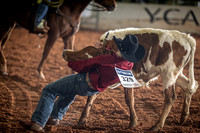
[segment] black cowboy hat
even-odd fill
[[[128,35],[127,34],[123,40],[119,38],[116,38],[114,35],[113,37],[116,44],[117,45],[120,52],[123,58],[130,62],[134,62],[135,63],[141,61],[145,54],[145,49],[142,45],[138,44],[138,40],[136,36],[129,34]]]

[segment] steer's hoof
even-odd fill
[[[188,115],[184,116],[181,116],[180,123],[180,125],[182,125],[187,121]]]
[[[129,125],[128,129],[131,129],[136,127],[137,126],[137,122],[131,122]]]
[[[79,121],[78,124],[79,126],[83,126],[86,125],[86,121]]]
[[[160,131],[161,129],[162,128],[157,126],[153,126],[147,131]]]

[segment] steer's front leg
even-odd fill
[[[135,127],[137,124],[138,116],[137,118],[136,113],[134,107],[134,90],[131,88],[124,88],[125,96],[125,100],[127,105],[128,105],[130,113],[130,119],[129,128]]]
[[[166,90],[165,88],[164,95],[165,93],[164,103],[164,107],[161,115],[158,121],[150,130],[153,131],[158,131],[162,128],[163,128],[165,121],[169,113],[174,102],[176,98],[175,91],[175,85],[171,85],[173,86],[167,88]]]
[[[92,96],[88,96],[87,102],[85,107],[80,118],[78,122],[78,125],[81,126],[85,125],[87,121],[87,119],[89,115],[90,110],[94,100],[95,100],[98,94],[96,94]]]

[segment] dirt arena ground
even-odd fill
[[[62,58],[63,43],[61,39],[58,40],[52,49],[44,66],[44,73],[46,77],[46,80],[38,79],[36,71],[37,66],[41,58],[46,38],[40,38],[34,34],[30,34],[27,30],[20,28],[16,28],[11,36],[5,49],[5,55],[7,59],[9,76],[4,76],[0,75],[0,132],[32,132],[24,130],[17,121],[21,119],[29,120],[36,106],[43,88],[47,84],[63,77],[71,72],[66,63]],[[162,110],[164,97],[163,96],[163,89],[160,80],[159,80],[151,84],[151,89],[143,88],[135,89],[135,107],[138,118],[139,118],[137,127],[131,129],[127,129],[129,122],[129,110],[125,103],[123,88],[120,87],[113,90],[107,90],[100,94],[95,101],[92,107],[89,119],[85,127],[78,127],[77,123],[88,97],[77,96],[74,102],[70,107],[67,113],[59,126],[49,126],[45,127],[45,130],[51,132],[120,132],[145,132],[157,121]],[[171,111],[161,132],[178,132],[191,133],[200,132],[200,89],[193,95],[190,110],[190,114],[187,121],[184,125],[178,125],[181,113],[183,100],[183,94],[180,88],[177,88],[177,99],[174,104]],[[93,45],[96,40],[100,37],[103,32],[97,32],[93,31],[81,30],[76,36],[75,44],[77,50],[89,45]],[[195,78],[200,83],[200,35],[193,35],[197,41],[197,51],[195,57]],[[188,66],[184,72],[187,76],[188,72]]]

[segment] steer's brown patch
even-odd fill
[[[143,68],[143,71],[146,72],[146,70],[144,68],[143,63],[146,62],[148,55],[150,54],[150,56],[149,58],[151,63],[156,66],[164,64],[167,60],[168,60],[169,56],[170,51],[171,53],[170,44],[166,42],[164,42],[163,47],[160,47],[159,42],[159,38],[158,34],[154,33],[145,33],[141,34],[135,34],[135,35],[138,39],[138,43],[144,46],[146,52],[144,57],[141,62],[135,63],[135,64],[133,68],[134,72],[138,73],[141,72],[141,68]],[[151,53],[148,52],[150,52],[150,48],[151,49]]]
[[[158,51],[159,38],[157,34],[153,33],[146,33],[142,34],[134,34],[138,39],[138,43],[144,46],[145,50],[145,55],[143,59],[139,62],[135,63],[133,67],[134,72],[138,73],[142,71],[141,70],[142,68],[145,73],[146,71],[143,64],[145,61],[146,63],[147,57],[149,55],[150,49],[151,48],[156,51]],[[152,55],[150,55],[150,60],[153,60],[154,58],[154,56]]]
[[[172,44],[173,54],[173,60],[176,66],[177,67],[181,66],[182,62],[182,58],[179,58],[184,56],[188,53],[187,52],[184,48],[185,47],[181,46],[179,42],[175,41],[174,40]]]
[[[170,45],[168,42],[164,42],[163,47],[160,47],[159,45],[159,50],[157,54],[157,57],[155,61],[155,66],[161,65],[165,63],[168,59],[169,57],[169,53],[171,52]],[[152,53],[154,52],[153,50]]]

